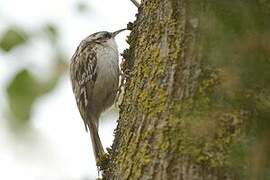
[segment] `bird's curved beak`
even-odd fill
[[[121,32],[127,30],[126,28],[122,29],[121,29],[111,33],[112,35],[112,37],[114,37]]]

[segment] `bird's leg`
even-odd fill
[[[131,0],[131,1],[138,9],[140,7],[140,3],[138,2],[136,1],[138,0]]]

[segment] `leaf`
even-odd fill
[[[10,109],[10,112],[13,118],[16,122],[16,124],[21,125],[27,123],[30,117],[31,112],[33,103],[35,99],[39,96],[39,85],[35,78],[30,74],[28,70],[24,69],[17,73],[11,82],[8,86],[6,90]]]
[[[36,99],[41,96],[52,91],[57,85],[59,81],[62,76],[66,71],[67,67],[66,61],[64,61],[62,56],[58,55],[56,61],[55,66],[48,80],[44,81],[40,81],[33,76],[28,70],[24,69],[18,72],[7,87],[6,89],[7,93],[7,98],[8,98],[10,114],[15,125],[27,125],[31,116],[32,107]]]
[[[0,37],[0,48],[7,52],[11,50],[17,46],[18,46],[24,43],[28,40],[28,35],[20,29],[16,27],[10,27],[3,35],[1,39]]]

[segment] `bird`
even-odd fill
[[[119,57],[118,48],[115,39],[116,36],[127,28],[121,29],[114,32],[102,31],[91,34],[81,41],[71,59],[70,68],[70,76],[73,93],[75,97],[77,106],[84,123],[86,131],[89,131],[92,143],[93,150],[96,162],[105,154],[98,132],[100,114],[113,105],[117,92],[119,84],[120,69],[119,68]]]

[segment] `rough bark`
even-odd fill
[[[247,164],[243,161],[236,163],[232,159],[236,145],[247,145],[249,131],[254,123],[269,118],[270,80],[269,37],[269,1],[218,0],[144,0],[140,8],[129,39],[130,49],[124,53],[125,61],[123,68],[124,72],[128,73],[123,101],[120,107],[120,117],[115,134],[116,136],[112,148],[109,153],[109,162],[107,166],[103,165],[105,173],[104,177],[108,179],[158,179],[201,180],[222,180],[245,179]]]

